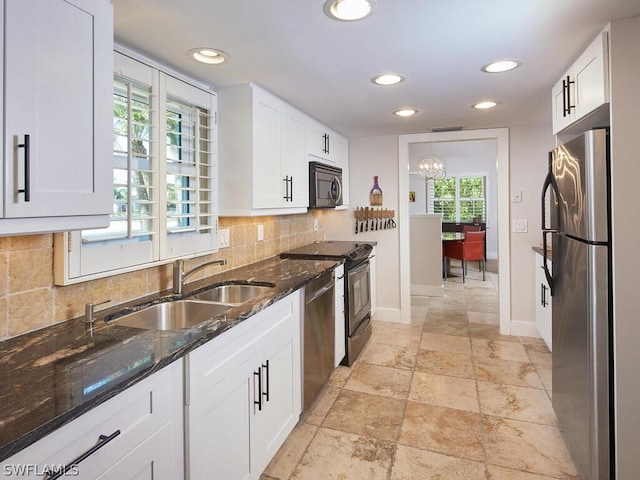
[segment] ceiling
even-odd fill
[[[252,81],[350,138],[430,131],[434,128],[462,126],[466,129],[535,125],[550,125],[550,87],[608,21],[640,15],[640,0],[378,0],[378,8],[367,18],[354,22],[331,21],[323,12],[323,0],[113,0],[116,41],[207,84],[217,91],[224,86]],[[219,49],[230,55],[230,61],[216,66],[199,64],[185,55],[189,49],[204,46]],[[495,59],[516,58],[523,61],[521,68],[502,74],[484,74],[479,68]],[[407,79],[395,86],[378,86],[370,82],[373,75],[395,71]],[[402,107],[414,107],[420,112],[412,118],[398,118],[391,113]],[[474,110],[471,105],[483,100],[493,100],[499,105],[491,110]]]

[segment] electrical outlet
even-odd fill
[[[515,191],[513,195],[513,203],[521,203],[522,201],[522,191],[518,190],[520,191]]]
[[[318,231],[319,229],[319,221],[318,219],[314,219],[313,225],[313,229],[314,231]]]
[[[262,224],[258,224],[260,225],[257,225],[257,241],[263,241],[264,239],[264,227]]]
[[[226,248],[230,247],[230,233],[229,229],[222,229],[218,231],[218,247],[221,248]]]
[[[512,231],[515,233],[527,233],[528,231],[528,221],[525,219],[514,219],[512,225]]]

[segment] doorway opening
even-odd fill
[[[478,151],[482,146],[491,149],[495,160],[493,178],[494,188],[487,188],[487,209],[493,211],[492,219],[487,218],[487,236],[490,231],[493,238],[487,242],[487,258],[500,259],[498,266],[498,287],[500,295],[499,312],[500,333],[510,335],[510,301],[509,232],[509,161],[508,128],[468,131],[462,131],[399,135],[399,192],[415,192],[416,202],[400,201],[398,208],[400,245],[400,282],[402,322],[410,323],[411,298],[410,259],[410,235],[409,218],[418,201],[418,192],[410,187],[411,171],[415,172],[416,157],[423,152],[435,153],[448,151],[462,157],[469,154],[464,151]],[[457,166],[452,165],[452,171],[471,168],[461,160]],[[423,200],[427,213],[428,207],[426,187]],[[491,169],[490,165],[486,164],[480,170]],[[493,210],[489,206],[489,202],[493,202]]]

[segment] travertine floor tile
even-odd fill
[[[503,467],[492,465],[487,465],[487,471],[489,475],[487,478],[491,480],[557,480],[551,477],[528,473]],[[578,480],[576,477],[571,480]],[[569,480],[569,476],[565,478]]]
[[[467,323],[468,319],[466,307],[455,309],[440,307],[438,307],[431,305],[428,310],[427,317],[428,323],[433,323],[445,321],[446,322],[458,322]]]
[[[473,412],[479,412],[478,399],[475,380],[442,375],[437,375],[420,372],[415,372],[413,377],[409,394],[409,400],[415,402],[424,403]]]
[[[294,429],[265,470],[264,475],[274,478],[281,479],[288,479],[303,455],[307,447],[318,430],[317,426],[301,422]]]
[[[415,366],[416,357],[418,350],[417,346],[410,347],[406,346],[390,345],[379,343],[370,343],[360,357],[360,362],[396,368],[411,369]]]
[[[344,387],[346,389],[367,393],[396,398],[405,399],[408,394],[411,382],[412,373],[406,370],[387,367],[360,362],[354,368],[352,373]]]
[[[402,426],[399,443],[417,448],[430,450],[449,455],[480,461],[484,460],[481,431],[480,416],[475,413],[413,402],[409,401]]]
[[[494,417],[484,417],[483,421],[485,436],[487,463],[537,474],[564,478],[577,475],[557,427],[514,420],[510,420]]]
[[[471,341],[474,356],[478,356],[524,362],[529,362],[529,358],[522,344],[515,342],[504,342],[500,341],[474,338]]]
[[[419,344],[421,333],[422,325],[412,325],[390,324],[387,326],[382,326],[374,325],[373,330],[373,334],[369,343],[380,343],[390,345],[395,345],[411,347]]]
[[[542,389],[543,387],[533,364],[528,363],[482,357],[474,357],[475,369],[477,380],[498,383],[537,388]]]
[[[291,480],[336,480],[355,479],[386,480],[395,447],[394,444],[371,437],[363,436],[320,428],[308,448],[305,454],[291,476]]]
[[[499,325],[499,313],[485,313],[476,311],[468,310],[468,318],[470,323],[475,323],[493,325]]]
[[[501,335],[499,329],[499,325],[490,325],[484,324],[470,323],[469,326],[470,334],[471,338],[481,338],[489,340],[494,340],[506,342],[520,342],[519,337],[507,335]]]
[[[536,369],[544,387],[547,393],[551,394],[552,386],[552,371],[551,366],[536,364],[534,366]]]
[[[433,318],[428,315],[427,320],[423,326],[423,333],[435,333],[449,335],[456,335],[468,337],[469,333],[469,326],[465,313],[464,321],[457,317],[452,319],[448,319],[440,316]]]
[[[525,387],[484,382],[478,382],[478,390],[481,408],[483,414],[550,425],[556,425],[557,420],[549,398],[544,390]]]
[[[345,384],[352,372],[352,368],[340,365],[334,370],[327,382],[327,384],[336,387],[341,388]]]
[[[471,345],[468,337],[453,335],[446,335],[435,333],[423,333],[422,339],[420,343],[420,349],[464,354],[468,355],[471,354]]]
[[[357,392],[345,389],[340,394],[325,419],[323,426],[329,428],[359,435],[371,436],[384,440],[395,441],[401,426],[406,401],[403,400]]]
[[[416,370],[429,373],[453,376],[467,378],[474,378],[474,370],[471,356],[462,354],[447,352],[440,352],[425,350],[419,350],[416,363]]]
[[[546,365],[551,367],[552,361],[552,355],[547,346],[543,344],[544,345],[534,344],[528,344],[524,346],[527,353],[532,363]]]
[[[301,419],[307,423],[318,426],[322,424],[329,410],[330,410],[341,391],[341,389],[327,384],[320,393],[313,404],[309,407],[310,411],[303,413]]]
[[[426,450],[422,450],[398,444],[394,463],[391,472],[391,480],[485,480],[484,469],[484,464],[481,462],[449,456]]]

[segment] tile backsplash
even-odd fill
[[[91,302],[95,303],[110,299],[110,306],[171,288],[172,266],[168,264],[62,287],[53,284],[53,234],[41,234],[24,236],[0,237],[0,340],[12,337],[84,314],[84,304]],[[220,217],[219,229],[230,229],[230,246],[214,254],[196,258],[187,262],[186,269],[208,260],[226,258],[227,266],[215,266],[205,270],[202,275],[210,275],[226,269],[235,268],[277,255],[283,251],[324,239],[323,211],[315,210],[305,214],[262,217]],[[258,242],[258,225],[263,227],[264,239]],[[314,224],[317,219],[318,230],[314,230]]]

